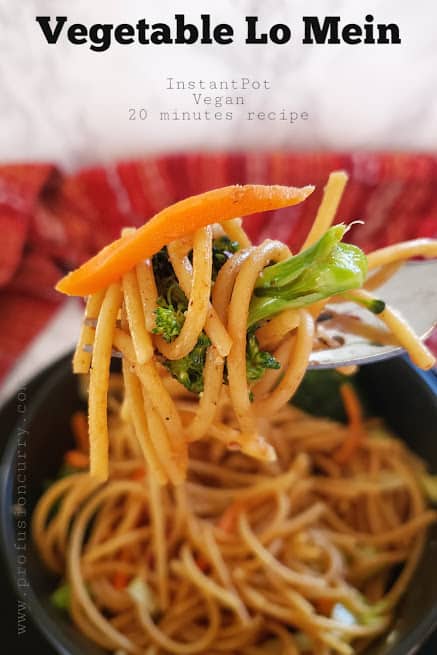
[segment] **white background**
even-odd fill
[[[342,0],[237,0],[146,1],[140,0],[0,0],[0,160],[31,159],[52,159],[71,167],[118,157],[165,150],[214,147],[371,148],[436,148],[437,142],[437,4],[432,0],[371,0],[359,3]],[[57,45],[48,45],[35,19],[35,15],[68,15],[69,23],[126,22],[135,24],[139,18],[172,24],[174,12],[185,14],[187,21],[197,22],[201,13],[211,13],[213,22],[227,22],[236,29],[233,45],[114,45],[104,53],[91,52],[87,45],[69,45],[63,33]],[[286,108],[310,112],[310,121],[290,127],[287,123],[252,123],[240,120],[216,123],[160,123],[158,117],[160,109],[194,109],[190,95],[164,91],[166,76],[184,79],[237,79],[242,76],[271,80],[272,88],[268,94],[251,93],[246,100],[253,108],[272,110]],[[376,22],[396,22],[401,29],[402,45],[302,45],[302,15],[340,15],[343,22],[363,23],[367,13],[373,13]],[[245,15],[258,15],[263,28],[280,21],[292,27],[293,40],[287,45],[244,45]],[[128,107],[144,107],[151,109],[153,116],[146,122],[128,121]]]

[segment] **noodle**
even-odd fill
[[[187,255],[187,253],[191,246],[191,241],[183,240],[169,244],[168,250],[170,259],[181,287],[184,292],[190,299],[190,306],[192,310],[192,303],[193,297],[189,294],[194,288],[193,269]],[[217,348],[218,352],[223,356],[228,355],[231,345],[231,340],[225,328],[218,317],[214,308],[209,302],[209,295],[206,303],[206,295],[204,295],[205,303],[208,308],[206,311],[205,330],[212,342]],[[199,293],[202,293],[202,284],[204,294],[211,290],[211,270],[209,278],[205,278],[198,283]],[[206,263],[210,266],[211,254],[210,249],[207,253],[206,261],[202,265]],[[199,257],[199,261],[203,254],[201,251]],[[198,336],[200,329],[196,335]]]
[[[124,303],[126,310],[127,320],[135,351],[136,358],[139,364],[143,364],[152,358],[154,351],[150,335],[146,328],[142,301],[135,271],[130,271],[123,276],[122,283],[124,298]]]
[[[435,363],[435,359],[430,350],[426,347],[404,319],[394,310],[386,305],[384,310],[379,314],[379,318],[386,324],[395,338],[408,352],[412,360],[417,366],[426,370],[431,368]],[[370,300],[374,298],[369,292],[362,289],[351,293],[351,298]]]
[[[34,539],[47,562],[49,533],[57,535],[57,571],[63,571],[66,561],[72,596],[72,619],[91,640],[110,650],[137,653],[153,647],[157,653],[247,652],[275,639],[300,653],[301,633],[313,644],[314,652],[337,653],[353,653],[363,640],[370,640],[383,633],[391,621],[391,613],[409,583],[422,550],[427,526],[436,519],[436,512],[426,509],[416,473],[416,462],[399,440],[386,436],[384,451],[377,447],[377,437],[370,437],[371,422],[365,426],[366,436],[355,458],[332,472],[313,474],[317,457],[324,453],[332,457],[348,428],[331,421],[310,417],[288,406],[271,422],[267,439],[277,448],[278,460],[273,465],[227,450],[215,456],[213,440],[193,443],[187,482],[179,487],[160,488],[151,474],[138,481],[131,480],[129,471],[115,474],[119,462],[130,461],[142,467],[133,432],[126,440],[122,421],[111,421],[111,456],[110,479],[99,490],[86,474],[59,480],[41,497],[33,518]],[[395,483],[404,510],[395,510],[395,526],[374,522],[373,512],[381,512]],[[380,583],[378,593],[365,600],[370,581],[383,580],[396,565],[403,568],[392,586]],[[355,617],[355,623],[343,623],[322,608],[339,604]],[[309,455],[301,453],[318,433],[326,435],[322,449],[312,448]],[[222,422],[231,407],[229,399],[222,397],[216,410]],[[146,601],[127,593],[131,584],[144,584]],[[129,586],[116,592],[113,585],[118,571],[123,571]],[[369,512],[359,516],[355,510],[370,497]],[[224,512],[236,517],[233,526],[225,527]],[[369,447],[379,463],[370,470]],[[53,514],[53,506],[62,498],[59,512]],[[122,448],[113,447],[120,440]]]
[[[108,438],[107,415],[107,399],[110,363],[114,330],[117,316],[121,303],[122,297],[120,285],[115,283],[109,287],[105,295],[97,321],[91,367],[89,393],[89,426],[91,474],[99,480],[105,480],[108,476]]]
[[[195,233],[193,245],[193,276],[189,283],[192,292],[188,293],[190,299],[184,323],[180,335],[170,344],[168,344],[160,337],[158,343],[159,350],[169,359],[180,359],[193,350],[199,335],[206,321],[208,311],[211,286],[212,253],[211,248],[212,233],[210,228],[205,228]]]
[[[76,374],[85,374],[89,373],[91,362],[91,353],[83,349],[86,344],[92,345],[94,341],[94,330],[88,321],[93,321],[97,319],[100,311],[105,294],[104,289],[93,295],[88,298],[86,303],[84,320],[79,338],[73,358],[73,372]]]
[[[89,373],[89,455],[91,476],[80,472],[55,481],[41,497],[33,515],[32,535],[46,567],[65,578],[70,590],[69,614],[80,631],[92,641],[111,652],[152,655],[209,653],[353,655],[387,630],[397,604],[411,580],[422,551],[428,526],[436,520],[436,513],[426,507],[418,475],[422,465],[394,436],[375,437],[375,420],[363,418],[357,398],[342,392],[350,422],[346,425],[308,415],[287,403],[302,382],[313,348],[324,341],[334,344],[320,316],[330,298],[309,294],[316,300],[281,311],[269,319],[250,323],[252,302],[266,266],[290,259],[291,253],[284,243],[268,240],[253,247],[238,218],[202,228],[168,244],[155,258],[136,263],[118,281],[87,299],[85,318],[74,357],[74,372]],[[368,256],[369,270],[375,270],[362,288],[347,292],[347,300],[369,306],[375,299],[370,291],[386,281],[408,257],[436,255],[435,241],[417,240],[375,251]],[[387,306],[378,316],[384,325],[371,333],[399,343],[422,369],[434,364],[432,355],[401,317]],[[333,223],[348,176],[341,171],[330,175],[317,216],[303,247],[314,245]],[[122,356],[122,375],[110,377],[110,362],[113,348]],[[87,443],[77,460],[87,462]],[[218,252],[215,239],[224,245]]]
[[[268,394],[265,399],[257,400],[255,404],[255,410],[257,414],[261,416],[272,415],[284,405],[293,395],[300,383],[306,370],[313,343],[314,329],[314,323],[312,318],[308,312],[300,310],[300,319],[296,337],[290,357],[290,361],[282,379],[275,389]]]
[[[150,260],[146,260],[136,266],[136,272],[138,284],[147,330],[151,333],[155,326],[155,320],[154,311],[156,307],[158,296],[155,279],[153,274],[152,265]]]
[[[311,229],[302,247],[302,250],[311,245],[320,238],[323,233],[329,228],[333,221],[342,197],[348,178],[347,174],[343,171],[336,171],[330,174],[327,184],[324,190],[324,195]]]
[[[271,241],[267,241],[257,248],[243,264],[235,282],[229,308],[228,327],[233,343],[228,359],[229,390],[236,415],[243,433],[252,434],[256,433],[255,421],[252,411],[246,377],[246,330],[249,305],[255,283],[259,274],[271,259],[278,261],[289,256],[289,249],[282,243]],[[271,457],[270,453],[264,449],[264,443],[259,443],[259,458]]]

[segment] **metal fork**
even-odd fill
[[[321,327],[331,343],[335,343],[336,347],[323,347],[312,352],[309,364],[310,369],[327,369],[366,364],[394,357],[405,352],[400,346],[387,343],[389,335],[384,329],[379,317],[353,302],[340,302],[327,305],[322,317]],[[437,259],[433,260],[408,262],[386,283],[377,289],[376,295],[402,314],[421,339],[425,339],[437,325]],[[351,323],[370,332],[367,336],[349,330]],[[112,355],[117,358],[122,356],[119,351],[113,350]],[[91,353],[92,345],[85,345],[83,349]],[[95,325],[95,321],[87,320],[89,324]]]
[[[309,366],[314,369],[319,368],[326,369],[366,364],[390,358],[401,354],[405,351],[397,345],[378,342],[373,338],[351,333],[346,329],[342,329],[342,321],[337,316],[351,316],[353,321],[360,321],[362,325],[370,326],[369,332],[381,333],[381,322],[377,315],[354,303],[344,302],[326,306],[328,318],[324,326],[329,336],[341,344],[335,348],[323,348],[312,352]],[[421,339],[427,338],[437,324],[437,259],[408,262],[386,283],[373,292],[404,317]],[[329,311],[333,312],[332,319],[329,319]]]

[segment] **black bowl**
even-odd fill
[[[81,406],[76,381],[70,370],[70,356],[60,361],[38,377],[37,389],[31,393],[25,390],[14,399],[17,421],[14,429],[8,438],[1,465],[0,516],[1,544],[6,565],[15,588],[26,604],[32,619],[59,653],[71,655],[103,655],[103,651],[79,634],[64,615],[50,604],[49,597],[57,581],[45,571],[31,542],[30,525],[32,511],[46,481],[56,474],[64,453],[73,444],[68,420],[72,413]],[[384,417],[389,426],[408,443],[410,447],[428,462],[431,470],[437,472],[437,378],[434,373],[423,373],[414,369],[403,357],[363,367],[358,378],[373,413]],[[410,655],[422,644],[437,624],[437,526],[430,529],[425,552],[407,592],[397,611],[397,618],[390,632],[368,651],[368,655]],[[25,389],[35,389],[35,385],[28,385]]]

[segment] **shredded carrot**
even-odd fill
[[[218,520],[216,526],[228,534],[235,532],[237,525],[239,514],[244,510],[245,506],[242,501],[237,500],[228,506]]]
[[[135,265],[159,251],[166,244],[190,234],[207,225],[216,222],[222,222],[233,218],[276,209],[297,204],[306,199],[314,190],[313,185],[300,188],[282,186],[248,185],[243,186],[233,185],[212,190],[202,194],[189,197],[172,205],[158,213],[139,229],[111,243],[77,269],[59,281],[56,287],[58,291],[70,295],[86,296],[115,282]]]
[[[150,551],[147,556],[146,558],[146,562],[148,567],[151,571],[153,571],[155,567],[155,557],[153,553],[153,552]]]
[[[78,450],[69,450],[65,455],[64,459],[65,463],[75,468],[81,469],[85,469],[89,468],[89,456],[86,454]]]
[[[140,468],[134,470],[129,476],[131,480],[136,481],[140,481],[144,479],[146,473],[144,467],[140,467]]]
[[[119,570],[117,571],[116,571],[112,579],[112,583],[113,587],[117,590],[122,590],[126,588],[128,584],[129,580],[129,578],[128,574],[124,571]]]
[[[89,442],[88,421],[85,413],[81,411],[78,411],[72,414],[71,421],[71,426],[73,434],[76,444],[78,450],[84,453],[89,453]]]
[[[331,616],[332,610],[335,604],[335,602],[328,598],[319,598],[314,600],[314,605],[318,613],[327,616]]]
[[[206,572],[209,570],[210,566],[208,561],[201,553],[196,559],[196,564],[198,567],[202,572]]]
[[[363,414],[361,404],[357,394],[350,383],[345,383],[340,386],[340,391],[348,420],[348,435],[342,444],[336,451],[333,456],[335,461],[339,464],[346,464],[351,460],[359,448],[364,437]]]

